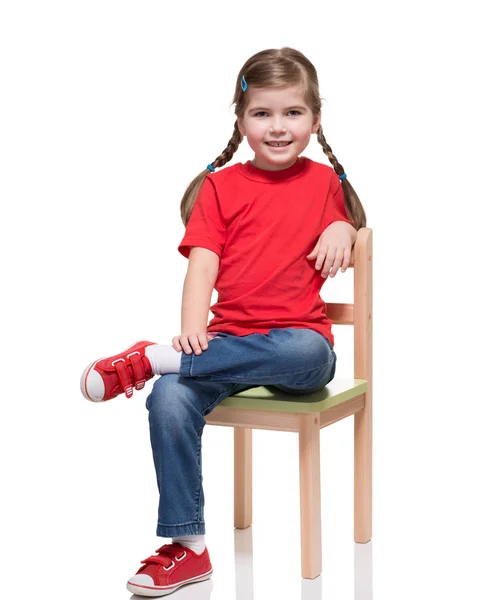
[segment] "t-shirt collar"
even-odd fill
[[[261,182],[275,182],[288,181],[297,177],[303,174],[309,165],[309,159],[301,155],[292,166],[285,169],[274,171],[262,169],[254,166],[250,160],[245,163],[238,163],[241,174],[250,179]]]

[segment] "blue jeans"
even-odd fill
[[[290,394],[304,394],[319,390],[333,379],[336,366],[336,356],[329,341],[321,334],[311,329],[271,329],[268,334],[250,334],[243,337],[221,332],[208,343],[208,348],[199,355],[182,353],[180,372],[162,375],[155,383],[145,403],[149,413],[150,437],[160,497],[156,535],[163,538],[205,534],[204,509],[204,494],[202,485],[201,440],[206,416],[227,397],[257,386],[272,386]]]

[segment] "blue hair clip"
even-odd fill
[[[340,180],[342,180],[346,178],[347,178],[347,176],[345,172],[344,174],[339,176],[340,178]]]
[[[245,79],[244,75],[242,75],[241,82],[241,86],[243,91],[245,92],[247,89],[248,85]]]
[[[208,163],[207,167],[210,171],[215,172],[215,170],[210,163],[209,165]]]

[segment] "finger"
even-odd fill
[[[189,342],[189,338],[186,336],[181,336],[180,338],[180,342],[185,354],[191,354],[193,350]]]
[[[199,340],[200,346],[203,352],[204,351],[208,348],[208,342],[207,335],[205,334],[200,334],[198,338]]]
[[[323,277],[327,277],[335,261],[336,248],[332,248],[328,251],[327,255],[322,271],[322,275]]]
[[[342,265],[341,272],[345,272],[348,267],[349,267],[351,259],[351,249],[347,247],[344,251],[344,259]]]
[[[192,347],[195,354],[201,354],[201,349],[199,340],[197,334],[194,334],[189,337],[189,339]]]
[[[172,338],[172,345],[175,350],[179,352],[181,351],[181,346],[179,343],[178,337],[176,336]]]
[[[319,240],[313,249],[307,256],[307,258],[311,260],[312,259],[315,257],[313,256],[317,251],[319,247]]]
[[[322,266],[324,261],[327,254],[327,246],[322,246],[318,252],[318,253],[315,266],[316,270],[320,270]]]
[[[330,277],[334,277],[343,261],[343,250],[338,248],[335,258],[334,262],[331,268],[329,273]]]

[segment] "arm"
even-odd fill
[[[334,221],[327,226],[319,238],[312,252],[307,256],[307,260],[312,260],[316,259],[315,269],[319,270],[323,267],[321,275],[325,278],[329,276],[334,277],[340,266],[343,273],[350,264],[351,254],[351,250],[357,238],[358,232],[350,223],[343,221]]]
[[[211,297],[218,274],[220,260],[218,255],[214,252],[208,249],[199,247],[193,247],[190,252],[188,268],[183,287],[181,318],[181,332],[185,334],[199,332],[206,332],[208,321],[208,315],[211,302]]]

